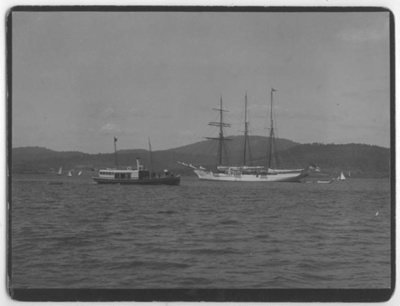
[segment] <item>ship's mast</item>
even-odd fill
[[[118,139],[114,136],[114,154],[115,162],[115,166],[118,167],[117,154],[117,149],[116,144]]]
[[[245,122],[244,139],[244,144],[243,161],[243,166],[246,166],[246,151],[248,139],[248,130],[247,113],[247,93],[246,91],[245,100]]]
[[[271,88],[271,100],[270,119],[270,123],[271,123],[269,139],[269,158],[268,167],[271,168],[273,159],[273,141],[274,137],[273,118],[273,92],[278,91],[273,88]]]
[[[225,138],[223,134],[223,127],[229,127],[232,125],[223,122],[223,112],[228,112],[222,108],[222,96],[220,99],[220,108],[218,109],[213,108],[213,110],[215,110],[219,111],[220,115],[220,121],[218,122],[210,122],[209,125],[219,127],[219,137],[215,138],[216,137],[205,137],[208,139],[217,140],[219,141],[218,150],[218,165],[222,165],[223,147],[223,142],[226,140],[231,140],[226,138]]]
[[[151,147],[150,138],[148,138],[149,146],[150,161],[151,167],[151,173],[155,172],[154,171],[153,162],[152,151]]]

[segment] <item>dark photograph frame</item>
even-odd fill
[[[239,7],[215,6],[207,7],[209,6],[16,6],[9,10],[6,17],[6,59],[7,119],[7,164],[9,171],[7,178],[7,200],[9,204],[7,212],[7,245],[6,249],[7,259],[7,287],[8,293],[13,300],[22,301],[104,301],[165,302],[380,302],[389,301],[394,292],[396,281],[396,231],[395,212],[396,208],[395,185],[396,178],[395,173],[395,78],[395,46],[394,17],[393,13],[388,9],[380,7],[255,7],[243,6]],[[42,172],[46,166],[48,170],[52,166],[51,175],[55,176],[61,159],[57,159],[54,157],[46,157],[49,163],[41,168],[37,165],[44,164],[45,157],[39,157],[40,154],[48,154],[45,152],[39,152],[40,147],[45,147],[46,144],[38,143],[37,146],[31,143],[37,140],[28,141],[20,140],[23,137],[17,137],[26,132],[29,136],[33,131],[29,124],[25,125],[20,124],[24,120],[30,120],[28,115],[22,119],[18,118],[22,114],[37,111],[23,106],[19,106],[19,100],[26,100],[30,99],[30,91],[35,89],[27,89],[26,92],[21,92],[21,86],[30,85],[28,77],[24,78],[21,76],[24,74],[34,75],[36,73],[46,73],[45,71],[28,71],[36,68],[36,63],[20,62],[21,59],[27,59],[21,53],[21,48],[24,35],[31,35],[28,33],[22,35],[22,39],[17,37],[19,28],[16,23],[18,14],[32,15],[39,14],[37,20],[40,20],[44,14],[61,14],[75,13],[86,14],[91,13],[110,14],[135,13],[146,14],[181,13],[186,15],[191,13],[196,14],[230,15],[247,14],[282,14],[286,13],[294,15],[301,14],[386,14],[388,26],[386,30],[389,38],[389,42],[387,59],[387,66],[385,72],[390,81],[387,87],[385,94],[388,99],[384,106],[390,112],[384,114],[390,119],[389,130],[384,130],[383,135],[388,138],[387,148],[381,148],[380,144],[366,144],[368,150],[376,150],[370,152],[371,158],[383,156],[386,158],[383,162],[387,167],[385,177],[383,178],[381,173],[368,174],[374,179],[383,179],[387,183],[389,203],[381,210],[374,210],[371,214],[371,220],[381,217],[385,214],[386,219],[391,223],[386,225],[385,234],[388,250],[385,254],[386,258],[390,259],[390,265],[384,265],[391,274],[386,276],[385,281],[386,286],[374,285],[366,288],[362,287],[342,285],[344,287],[328,285],[326,288],[317,286],[302,286],[296,287],[296,284],[291,285],[280,289],[278,285],[264,288],[257,286],[253,288],[250,281],[247,286],[236,286],[231,287],[225,283],[222,287],[210,288],[205,285],[197,287],[192,284],[187,288],[183,285],[166,286],[152,285],[131,288],[127,285],[121,286],[117,288],[113,286],[107,287],[95,285],[91,286],[83,280],[82,285],[75,287],[73,285],[69,286],[30,286],[16,282],[17,279],[22,277],[15,265],[19,265],[23,259],[16,259],[16,256],[25,251],[23,244],[17,243],[15,239],[22,239],[23,235],[32,235],[32,239],[35,238],[32,230],[19,224],[19,205],[31,201],[29,197],[21,199],[17,197],[22,194],[23,187],[17,187],[16,182],[24,175],[28,175],[38,177],[50,174]],[[129,135],[114,125],[104,125],[103,130],[112,144],[108,156],[103,156],[93,153],[93,160],[102,158],[111,164],[125,163],[122,157],[123,149],[130,150],[132,145],[127,145],[118,151],[117,146],[124,146],[123,139],[128,139]],[[202,169],[200,165],[190,164],[189,160],[179,160],[181,164],[168,173],[169,178],[176,176],[175,172],[181,172],[181,182],[184,180],[185,174],[193,174],[193,167],[197,170]],[[221,121],[211,122],[211,126],[220,128],[229,126],[222,122],[222,113],[226,104],[222,105],[222,92],[221,96],[215,95],[214,107],[222,106],[217,109],[221,114]],[[43,98],[44,100],[54,98],[57,93],[64,90],[59,87],[69,85],[64,83],[58,83],[58,90],[56,85],[52,84],[54,92],[43,92],[39,95],[35,96],[36,99]],[[66,187],[65,181],[56,183],[56,182],[51,183],[47,177],[40,180],[42,184],[51,189],[52,195],[58,194],[54,188]],[[64,64],[62,58],[57,55],[64,46],[60,46],[60,50],[52,52],[53,65],[60,69],[67,69],[68,61]],[[319,171],[319,165],[323,171],[321,163],[307,165],[317,171],[314,175],[315,179],[312,183],[323,182],[327,182],[326,177],[322,177]],[[176,210],[167,207],[165,208],[157,208],[156,213],[160,216],[168,218],[170,215],[177,214]],[[133,145],[135,149],[144,149],[148,144],[150,153],[152,152],[149,136],[144,128],[144,136],[143,144]],[[274,84],[270,84],[266,92],[265,99],[269,101],[271,93],[271,120],[272,118],[272,95],[276,90],[278,96],[280,92],[280,88],[274,89]],[[58,152],[67,154],[70,151],[81,151],[78,146],[72,146],[71,149],[59,147]],[[41,269],[46,265],[46,262],[40,264],[38,269],[32,261],[33,268],[32,273],[40,273]],[[54,206],[61,203],[62,200],[53,200],[57,196],[49,197],[50,201],[46,204]],[[23,156],[23,152],[16,150],[23,147],[37,148],[38,150],[27,151],[26,156]],[[363,179],[369,179],[366,174],[357,168],[354,168],[354,173],[358,173],[359,177]],[[352,140],[343,139],[343,144],[330,143],[331,146],[338,146],[347,144],[354,145]],[[224,225],[234,227],[237,221],[233,221],[229,219],[221,221]],[[157,158],[157,148],[153,147],[153,156],[150,155],[148,162],[153,164],[153,158]],[[96,84],[95,81],[81,86],[92,86],[94,90],[103,84]],[[64,241],[57,244],[63,251],[63,244],[71,243],[67,238],[63,237]],[[46,63],[45,54],[39,55],[35,53],[35,59],[39,59]],[[315,147],[325,147],[325,144],[318,144],[310,142],[309,146],[316,150]],[[95,48],[104,48],[106,44],[101,46],[95,45],[92,50],[94,59],[96,57]],[[62,112],[66,110],[55,106],[49,113],[58,111]],[[238,58],[233,57],[232,61],[240,66],[241,64],[246,65],[245,59],[244,64],[237,62]],[[146,112],[142,113],[139,110],[135,118],[142,116],[146,116]],[[21,178],[22,184],[28,184],[29,179]],[[65,100],[71,97],[61,97],[60,100],[65,106]],[[57,235],[52,230],[48,230],[48,236]],[[228,247],[220,257],[226,256],[230,249]],[[84,157],[74,157],[82,160],[79,164],[85,164]],[[34,167],[30,170],[25,170],[34,163],[39,167]],[[198,48],[204,47],[200,39],[198,42]],[[98,170],[100,166],[96,164],[91,171]],[[146,90],[150,91],[152,86],[145,84]],[[271,124],[269,139],[271,139],[273,129]],[[134,159],[127,161],[133,165],[136,161]],[[46,133],[42,138],[47,139],[51,139]],[[53,78],[51,75],[46,77],[49,82]],[[33,32],[36,31],[28,26],[23,29],[29,29]],[[291,58],[286,60],[290,63],[296,60]],[[299,142],[308,144],[308,140],[301,140]],[[206,125],[208,118],[205,117],[202,119]],[[172,137],[165,131],[165,138]],[[329,183],[337,178],[329,177]],[[170,74],[178,73],[171,68]],[[222,131],[219,135],[219,140],[222,140]],[[284,192],[279,186],[277,192]],[[76,214],[71,207],[70,214]],[[29,216],[35,221],[35,214]],[[114,94],[110,94],[107,98],[113,98]],[[90,260],[90,255],[87,255],[88,265]],[[107,216],[104,222],[113,217]],[[338,170],[337,166],[332,166],[332,169]],[[57,72],[49,70],[47,73],[56,73]],[[292,46],[291,42],[287,42],[287,46]],[[210,118],[214,115],[210,109]],[[189,135],[186,139],[190,139],[194,135]],[[47,197],[37,201],[46,201]],[[231,31],[239,31],[242,29],[238,28]],[[50,122],[47,129],[52,129]],[[165,51],[172,53],[175,49]],[[187,113],[176,111],[181,115]],[[107,46],[110,50],[114,50],[111,46]],[[125,90],[122,86],[117,90]],[[152,145],[156,145],[152,137]],[[40,195],[32,194],[33,198]],[[238,59],[242,60],[246,57],[243,56]],[[177,160],[171,157],[175,164]],[[47,148],[52,149],[51,143]],[[160,73],[156,69],[153,73]],[[238,78],[237,74],[231,78]],[[83,98],[90,98],[89,94]],[[99,99],[97,95],[92,99]],[[208,141],[212,142],[212,137],[210,137]],[[219,148],[220,152],[223,152],[222,147]],[[122,186],[128,190],[129,186]],[[312,267],[305,267],[305,269],[312,269]],[[158,141],[157,136],[155,136],[154,140]],[[125,65],[120,63],[120,68]],[[82,203],[78,198],[77,203]],[[40,50],[31,51],[34,52],[40,52]],[[146,69],[146,67],[140,67],[140,69]],[[174,86],[173,80],[170,86]],[[185,94],[183,98],[189,98]],[[174,148],[172,146],[164,150]],[[202,160],[202,166],[206,162]],[[67,202],[61,205],[69,205]],[[356,222],[350,218],[350,222]],[[56,222],[64,222],[62,219]],[[68,226],[66,220],[64,226]],[[85,238],[81,243],[85,244]],[[50,263],[48,263],[50,271],[51,270]],[[122,25],[119,30],[123,31]],[[37,133],[43,132],[38,129]],[[177,143],[175,147],[181,146]],[[167,176],[166,172],[161,174]],[[176,260],[177,265],[181,263]],[[258,65],[253,63],[255,68]],[[183,152],[179,157],[184,156]],[[127,35],[128,31],[124,34],[120,35]],[[329,80],[329,75],[325,77]],[[244,98],[244,93],[240,99]],[[172,120],[177,120],[179,116]],[[162,126],[157,127],[162,130]],[[60,134],[60,139],[64,136]],[[381,150],[383,155],[379,155]],[[119,160],[117,161],[117,151]],[[190,192],[186,196],[190,197]],[[190,18],[186,19],[189,23]],[[178,61],[181,59],[173,58]],[[187,144],[192,143],[188,140]],[[359,146],[355,149],[360,150]],[[236,278],[233,274],[232,279]],[[319,281],[323,282],[322,277]],[[317,278],[314,282],[318,283]],[[106,69],[101,71],[105,73]],[[54,144],[60,142],[54,141]],[[82,151],[87,150],[84,147]],[[65,158],[60,156],[56,158]],[[138,163],[138,172],[140,167]],[[82,167],[84,172],[86,168]],[[211,253],[216,251],[212,249]],[[39,256],[45,256],[44,253]],[[95,73],[89,77],[93,77]],[[90,106],[95,108],[98,106]],[[283,139],[287,135],[283,135]],[[202,135],[206,137],[210,135]],[[162,139],[161,135],[158,139]],[[86,140],[78,140],[82,142]],[[217,148],[216,144],[213,148]],[[100,150],[96,148],[92,150]],[[143,160],[141,156],[139,160]],[[377,263],[370,263],[373,265]],[[45,252],[46,248],[42,251]],[[48,281],[50,285],[50,279]]]

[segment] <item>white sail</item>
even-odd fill
[[[337,179],[338,180],[345,180],[346,178],[343,173],[342,171],[340,175]]]
[[[58,173],[59,177],[62,173],[62,167],[60,167]]]
[[[69,177],[73,176],[72,175],[71,171],[69,171],[67,175]]]
[[[81,170],[78,174],[79,177],[82,173],[82,172]]]

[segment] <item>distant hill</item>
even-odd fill
[[[41,159],[46,158],[52,156],[58,152],[46,148],[38,147],[22,147],[20,148],[14,148],[12,151],[12,157],[18,160],[28,160]]]
[[[55,156],[64,158],[77,157],[75,156],[89,155],[87,154],[75,151],[71,151],[59,152],[51,150],[46,148],[38,147],[22,147],[20,148],[14,148],[12,151],[12,157],[18,160],[43,160],[41,159],[51,158]]]
[[[390,149],[362,144],[348,144],[344,145],[324,144],[300,144],[284,139],[276,139],[276,146],[278,154],[279,167],[304,167],[312,163],[319,165],[324,173],[335,175],[341,171],[351,172],[352,176],[365,177],[388,177],[390,172]],[[38,173],[55,172],[61,166],[66,170],[90,170],[94,171],[106,167],[113,167],[115,163],[115,157],[113,153],[101,154],[89,154],[78,152],[59,152],[39,147],[12,148],[12,172],[17,173]],[[193,175],[192,170],[176,163],[180,161],[198,166],[211,167],[215,166],[218,141],[206,140],[200,142],[172,149],[152,152],[153,168],[157,172],[166,169],[186,175]],[[139,149],[135,150],[121,150],[117,152],[118,165],[135,167],[137,156],[147,168],[151,168],[150,152],[146,150]],[[250,136],[252,163],[248,160],[247,164],[260,165],[267,165],[268,138],[260,136]],[[229,154],[229,165],[243,165],[243,136],[232,136],[230,141],[226,141],[226,150]]]
[[[205,140],[200,142],[177,148],[171,149],[166,151],[162,151],[162,154],[173,154],[177,160],[191,163],[194,165],[200,165],[208,167],[216,166],[217,161],[218,141],[210,140]],[[225,164],[236,165],[242,165],[243,161],[244,141],[244,136],[231,136],[229,141],[225,142],[224,156],[223,161]],[[251,152],[247,152],[248,159],[257,160],[265,156],[268,149],[268,138],[260,136],[250,136],[249,140],[251,147]],[[284,139],[277,138],[276,141],[276,150],[281,151],[286,150],[294,147],[300,144]],[[225,152],[227,152],[227,160],[226,157]]]
[[[79,161],[86,160],[90,160],[90,155],[88,154],[74,151],[64,152],[59,152],[40,147],[24,147],[20,148],[16,148],[12,149],[12,170],[17,173],[24,172],[33,173],[54,171],[62,165],[70,166],[72,169]]]
[[[313,143],[315,144],[304,144],[296,146],[284,151],[280,152],[280,167],[284,168],[299,167],[303,167],[312,163],[317,165],[321,168],[322,172],[332,176],[337,175],[342,171],[355,177],[389,177],[390,171],[390,149],[377,146],[362,144],[345,144],[341,145]],[[266,163],[266,158],[257,161],[259,164]]]
[[[339,145],[329,144],[325,145],[321,144],[305,144],[291,149],[290,152],[292,155],[300,157],[303,162],[307,161],[311,161],[316,164],[320,165],[322,169],[335,173],[342,171],[350,172],[355,176],[389,176],[390,170],[390,149],[377,146],[362,144],[349,144]]]
[[[201,151],[206,152],[211,155],[215,155],[216,150],[218,146],[218,141],[209,140],[205,140],[200,142],[168,150],[169,151],[173,151],[177,153],[184,154],[191,154],[201,152]],[[230,151],[238,151],[242,152],[243,148],[243,136],[229,136],[231,137],[226,137],[230,140],[226,142],[227,148]],[[258,136],[250,136],[249,138],[252,147],[254,151],[258,151],[267,147],[268,137]],[[300,145],[299,144],[289,140],[277,138],[278,150],[285,150],[295,146]]]

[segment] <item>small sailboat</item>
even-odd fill
[[[322,184],[328,184],[332,183],[332,180],[318,180],[317,183]]]
[[[78,174],[79,177],[82,173],[82,172],[81,170]]]
[[[67,175],[68,177],[72,177],[72,172],[70,170]]]
[[[342,171],[340,175],[337,179],[338,181],[342,181],[346,179],[346,178],[343,173]]]
[[[57,175],[60,176],[61,176],[62,172],[62,167],[60,167],[58,172]]]

